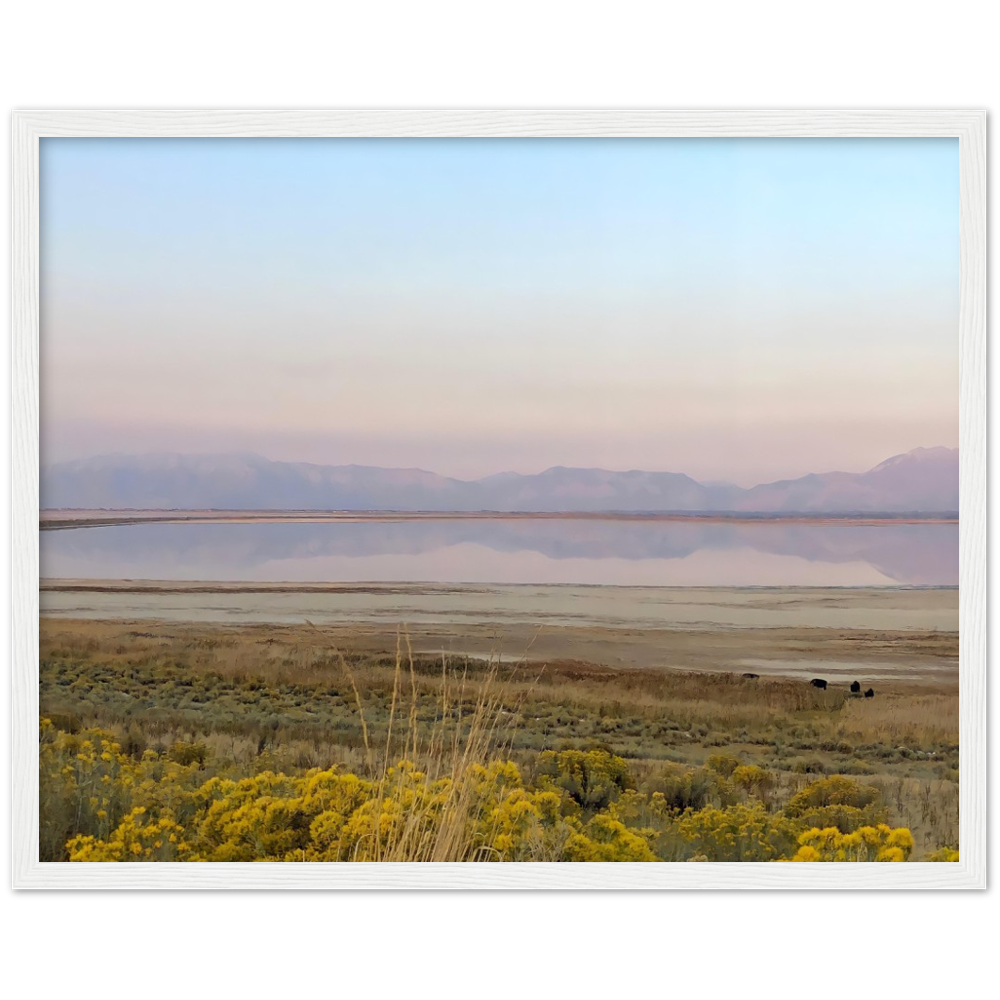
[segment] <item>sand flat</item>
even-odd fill
[[[417,652],[519,656],[535,660],[573,660],[617,666],[822,676],[824,667],[832,674],[958,684],[958,591],[954,589],[860,588],[690,588],[397,584],[311,585],[68,580],[42,582],[41,615],[51,618],[295,627],[310,621],[346,648],[393,649],[398,629],[405,628]]]
[[[144,617],[199,621],[293,622],[309,618],[329,622],[481,623],[664,629],[675,628],[715,630],[722,628],[793,627],[880,630],[958,631],[958,589],[906,588],[704,588],[396,583],[329,584],[130,581],[42,580],[42,611],[49,614],[72,614],[77,617]]]

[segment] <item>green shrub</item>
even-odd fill
[[[560,751],[545,751],[539,755],[536,771],[539,786],[557,788],[564,791],[583,809],[601,810],[617,799],[623,790],[636,788],[625,760],[604,750],[564,750]]]
[[[208,747],[202,742],[188,742],[178,741],[171,746],[167,754],[169,759],[184,766],[196,763],[202,768],[209,753]]]
[[[662,771],[644,784],[645,791],[662,795],[668,809],[678,812],[688,809],[700,809],[710,804],[721,805],[732,804],[735,800],[732,790],[725,778],[716,771],[706,768],[689,769],[678,767],[673,767]]]
[[[716,772],[724,777],[728,778],[741,765],[739,759],[731,755],[723,754],[712,754],[707,759],[705,766],[711,770]]]
[[[816,808],[831,806],[848,806],[858,809],[880,803],[881,797],[879,790],[875,786],[861,784],[853,779],[840,775],[834,775],[810,783],[791,798],[785,808],[786,814],[793,817],[800,817]]]

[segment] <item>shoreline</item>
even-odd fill
[[[738,592],[834,591],[838,592],[959,591],[959,585],[901,584],[821,585],[665,585],[631,584],[551,583],[464,582],[368,580],[336,582],[117,579],[40,578],[39,592],[96,593],[128,592],[133,593],[378,593],[394,594],[413,593],[485,593],[503,589],[579,589],[584,590],[694,592]]]
[[[76,581],[47,582],[40,591],[40,614],[45,629],[67,620],[113,623],[157,623],[157,627],[199,631],[215,629],[312,630],[320,628],[344,648],[388,650],[405,633],[417,653],[480,656],[511,652],[535,660],[566,660],[617,667],[794,676],[833,676],[852,671],[870,679],[958,685],[958,591],[954,588],[678,588],[553,585],[333,585],[310,587],[179,584],[157,589],[152,581]]]
[[[43,531],[156,523],[162,524],[379,523],[416,521],[493,520],[545,520],[638,521],[654,523],[697,523],[754,525],[803,524],[823,526],[950,525],[960,521],[949,512],[934,514],[851,513],[842,515],[831,513],[808,513],[672,512],[589,512],[420,511],[198,510],[140,510],[49,509],[40,511],[39,529]]]

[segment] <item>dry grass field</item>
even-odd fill
[[[767,771],[768,807],[778,807],[817,779],[841,774],[879,790],[889,825],[908,827],[915,841],[913,859],[958,842],[958,696],[955,682],[880,682],[874,698],[852,696],[845,680],[820,691],[801,678],[773,677],[747,678],[738,673],[622,668],[571,660],[542,661],[505,659],[410,655],[406,635],[366,633],[361,649],[351,647],[349,634],[307,626],[191,624],[42,619],[40,705],[42,715],[67,734],[95,727],[112,733],[129,753],[168,755],[178,746],[197,747],[198,765],[233,774],[296,774],[333,766],[366,776],[383,774],[400,758],[422,762],[445,715],[459,734],[488,702],[490,754],[513,762],[530,779],[545,752],[602,751],[624,761],[639,793],[719,768],[719,761]]]

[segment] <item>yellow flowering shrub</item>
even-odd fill
[[[959,851],[948,847],[944,847],[926,856],[926,862],[959,862]]]
[[[512,789],[509,793],[498,797],[482,814],[477,825],[476,842],[482,845],[484,861],[492,854],[496,860],[513,861],[549,861],[560,860],[568,842],[575,833],[575,826],[561,815],[562,798],[553,791],[532,792],[525,789]]]
[[[769,771],[720,756],[713,767],[686,769],[667,765],[637,790],[625,760],[602,750],[542,752],[526,777],[513,760],[470,762],[440,777],[405,759],[377,778],[366,778],[334,767],[291,773],[261,769],[261,756],[238,769],[229,763],[227,772],[195,743],[156,753],[134,739],[131,755],[113,734],[95,728],[70,735],[43,718],[40,727],[40,857],[46,861],[98,862],[397,861],[565,861],[588,862],[717,861],[907,861],[915,845],[910,830],[863,820],[882,809],[877,790],[842,777],[812,782],[779,810],[771,801],[777,783]],[[958,852],[946,847],[928,856],[929,861],[958,861]]]
[[[79,836],[71,839],[67,845],[70,862],[145,862],[196,861],[201,860],[185,838],[185,832],[181,826],[166,817],[150,818],[143,807],[137,807],[128,814],[105,842],[90,836]]]
[[[861,784],[851,778],[835,775],[811,783],[790,798],[784,809],[785,814],[800,821],[803,827],[823,829],[833,827],[844,833],[850,833],[866,826],[877,826],[885,822],[887,815],[879,790],[873,786]]]
[[[309,843],[303,850],[304,854],[294,860],[328,861],[340,860],[341,838],[346,821],[372,794],[373,784],[351,773],[341,773],[336,768],[324,771],[313,770],[307,773],[302,790],[301,806],[305,814],[312,817],[309,827]]]
[[[237,782],[213,779],[216,796],[208,806],[198,828],[198,841],[208,861],[226,861],[283,860],[286,854],[309,846],[311,822],[321,810],[316,803],[311,811],[306,808],[300,793],[308,780],[265,772]]]
[[[684,813],[678,821],[679,833],[692,847],[691,853],[705,855],[708,860],[727,862],[776,860],[795,845],[798,827],[780,813],[769,813],[760,802],[749,804],[739,804],[720,809],[712,807]]]
[[[357,806],[344,823],[336,847],[336,856],[327,859],[360,861],[403,860],[412,852],[419,855],[428,850],[440,827],[440,818],[452,792],[451,779],[431,780],[411,762],[403,761],[388,771],[385,782],[374,788],[372,796]]]
[[[814,828],[803,832],[798,839],[799,849],[790,860],[802,862],[904,862],[908,859],[914,845],[912,834],[907,828],[891,828],[885,824],[866,826],[846,834],[834,827],[822,829]]]
[[[75,735],[57,730],[49,719],[42,719],[40,725],[39,760],[40,798],[39,856],[42,861],[65,861],[65,844],[72,835],[85,832],[106,838],[117,826],[129,808],[135,777],[133,763],[124,753],[112,734],[97,729],[87,730]]]
[[[644,792],[630,790],[623,793],[610,812],[630,830],[644,838],[659,861],[687,861],[692,852],[689,841],[682,836],[679,827],[679,818],[686,813],[680,809],[660,791]]]
[[[197,763],[184,767],[170,760],[158,770],[159,784],[141,776],[144,767],[164,761],[147,761],[133,767],[139,778],[132,786],[148,803],[134,807],[107,835],[80,834],[69,839],[67,850],[70,861],[318,861],[455,860],[530,861],[544,860],[647,861],[657,860],[644,837],[611,815],[598,814],[585,824],[572,813],[575,807],[563,791],[525,789],[518,767],[510,761],[471,765],[458,780],[448,777],[432,780],[412,763],[403,760],[378,782],[334,770],[312,771],[298,777],[266,772],[236,781],[214,777],[193,789],[185,785]],[[185,826],[177,820],[179,813],[187,817]]]
[[[658,859],[645,838],[639,833],[630,830],[619,820],[605,813],[599,813],[588,822],[581,832],[573,834],[566,845],[563,860],[581,862],[654,862]]]
[[[185,826],[194,822],[201,816],[216,794],[219,779],[206,780],[197,763],[186,765],[179,764],[165,756],[159,757],[152,751],[146,751],[141,761],[130,766],[133,779],[131,790],[132,802],[143,806],[152,813],[169,815],[177,822]]]
[[[764,795],[773,787],[774,779],[767,771],[756,765],[740,765],[733,770],[730,776],[730,780],[734,786],[748,793],[759,797]]]
[[[614,814],[629,826],[635,828],[655,828],[674,821],[677,811],[661,791],[655,791],[651,793],[629,790],[624,792],[614,806]]]

